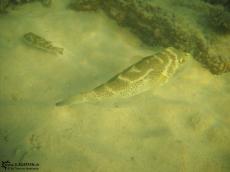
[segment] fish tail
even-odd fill
[[[88,98],[86,93],[83,93],[81,94],[67,98],[56,103],[56,106],[63,106],[75,104],[80,104],[88,101]]]

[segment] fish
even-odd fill
[[[33,47],[43,50],[47,52],[50,52],[56,54],[61,54],[62,56],[64,49],[64,48],[57,47],[52,45],[52,42],[45,39],[40,36],[37,35],[31,32],[27,32],[29,33],[24,34],[23,38],[26,44],[32,47]]]
[[[96,102],[104,100],[108,98],[127,98],[155,88],[160,86],[164,84],[175,74],[178,69],[180,65],[184,63],[190,54],[174,48],[173,47],[169,47],[157,53],[143,58],[139,61],[132,65],[127,68],[110,79],[106,82],[100,85],[89,91],[83,92],[79,94],[70,97],[56,103],[56,106],[60,106],[76,104],[84,103],[89,102]]]

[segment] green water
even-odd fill
[[[0,161],[31,162],[39,163],[39,172],[62,172],[66,171],[81,172],[199,172],[230,172],[230,74],[213,75],[192,58],[188,59],[184,67],[165,85],[156,90],[143,93],[128,99],[119,99],[96,103],[88,103],[72,106],[56,107],[55,103],[64,98],[91,89],[107,80],[128,66],[139,60],[143,57],[154,53],[160,49],[156,47],[149,47],[144,44],[126,28],[120,27],[117,23],[106,16],[102,11],[94,12],[78,12],[66,9],[67,1],[55,0],[50,8],[45,8],[39,3],[29,3],[18,7],[0,18]],[[51,54],[28,46],[23,43],[21,36],[28,32],[34,32],[50,40],[60,47],[64,47],[64,55]],[[230,36],[226,35],[221,41],[230,42]],[[229,53],[230,49],[223,49]]]

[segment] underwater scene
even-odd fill
[[[0,0],[0,171],[80,172],[230,172],[230,0],[225,0]]]

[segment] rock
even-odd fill
[[[68,7],[71,9],[77,10],[80,11],[95,11],[99,8],[100,0],[79,0],[77,1],[75,0],[71,2]]]
[[[6,7],[7,8],[8,7],[10,2],[8,1],[10,0],[0,0],[0,14],[2,14],[7,13]]]
[[[40,0],[43,6],[48,7],[50,7],[52,3],[52,0]]]
[[[221,5],[226,8],[230,9],[230,1],[228,0],[204,0],[204,1],[209,3],[212,4],[217,5],[215,4]]]
[[[227,62],[223,59],[215,58],[209,53],[209,48],[208,41],[201,29],[199,29],[195,26],[188,24],[189,22],[184,21],[180,18],[173,12],[167,9],[162,5],[155,5],[152,1],[130,0],[82,0],[80,1],[76,0],[71,3],[72,9],[79,10],[96,10],[99,8],[103,10],[107,15],[117,21],[117,23],[123,26],[130,28],[131,32],[135,34],[145,43],[151,46],[160,46],[167,47],[172,46],[178,49],[191,53],[195,59],[202,63],[206,67],[213,73],[218,74],[229,71],[228,68],[223,69],[219,66],[226,66]],[[223,28],[225,30],[229,30],[229,22],[230,22],[228,14],[216,8],[211,5],[206,3],[195,5],[194,9],[199,9],[205,8],[205,17],[209,16],[208,17],[215,26],[219,28]],[[192,6],[191,2],[189,5]]]
[[[40,1],[42,5],[47,7],[51,6],[52,0],[0,0],[0,14],[3,13],[7,13],[7,9],[9,6],[22,5],[26,3],[32,3],[30,2]]]
[[[217,7],[216,8],[212,8],[209,12],[209,19],[208,17],[210,24],[216,31],[224,33],[230,33],[230,13],[225,10],[223,9],[225,8]]]

